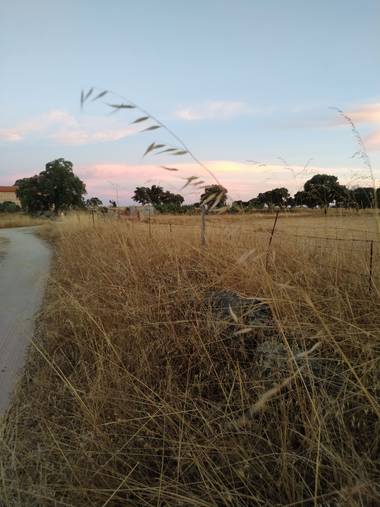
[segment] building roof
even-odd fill
[[[16,186],[0,186],[0,192],[12,192],[12,193],[16,192],[17,188]]]

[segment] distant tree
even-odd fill
[[[335,202],[337,207],[345,207],[343,208],[357,207],[356,203],[355,202],[353,191],[345,186],[346,185],[339,185],[339,192],[337,192],[337,194],[335,198]]]
[[[162,196],[162,203],[165,204],[179,207],[180,206],[181,206],[184,201],[184,197],[183,196],[179,194],[175,194],[169,191],[165,191]]]
[[[343,192],[342,186],[338,183],[338,179],[335,175],[318,174],[313,176],[310,180],[306,181],[304,185],[304,195],[305,203],[310,207],[320,206],[327,208],[330,203],[339,199]]]
[[[249,209],[250,208],[250,204],[249,201],[237,200],[233,202],[229,211],[235,213],[245,211]]]
[[[352,198],[357,207],[362,208],[370,208],[374,207],[375,203],[375,192],[373,187],[358,187],[352,190]],[[379,194],[379,189],[377,189],[377,194]],[[378,204],[379,202],[377,198]]]
[[[286,199],[286,206],[290,207],[294,207],[296,205],[295,198],[290,196]]]
[[[161,186],[153,185],[150,187],[137,187],[134,192],[132,199],[136,202],[138,202],[143,205],[147,204],[151,204],[157,208],[165,206],[174,207],[180,207],[184,200],[183,196],[179,194],[175,194],[169,191],[165,191]]]
[[[260,209],[261,209],[264,207],[266,198],[265,200],[263,197],[263,194],[259,194],[258,196],[249,200],[248,203],[249,208]]]
[[[299,206],[306,206],[310,208],[312,208],[318,205],[318,201],[312,193],[309,193],[304,191],[299,191],[295,193],[294,198],[295,204]]]
[[[257,197],[254,200],[250,200],[258,207],[262,207],[266,205],[270,207],[277,206],[282,207],[286,205],[287,201],[290,196],[288,190],[284,187],[276,188],[272,190],[263,193],[259,193]]]
[[[116,201],[113,200],[109,200],[109,202],[111,206],[111,207],[116,208],[117,206],[117,205]]]
[[[225,206],[227,201],[227,189],[222,186],[217,184],[206,186],[200,198],[200,203],[201,205],[205,204],[209,207],[219,208]]]
[[[101,200],[97,197],[93,197],[86,200],[86,206],[89,207],[97,208],[103,206],[103,204]]]
[[[83,196],[86,192],[85,184],[73,173],[73,164],[61,158],[46,164],[45,170],[30,178],[26,178],[16,181],[15,185],[18,187],[17,194],[23,207],[31,212],[39,211],[52,210],[57,214],[64,209],[83,206]]]

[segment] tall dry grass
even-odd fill
[[[21,227],[39,225],[45,222],[44,220],[32,217],[30,215],[23,213],[0,213],[0,228],[6,228]]]
[[[300,247],[291,239],[273,242],[268,272],[265,268],[267,236],[229,228],[209,229],[205,251],[199,251],[198,228],[179,226],[171,232],[166,225],[100,221],[92,225],[88,219],[72,217],[71,222],[46,231],[56,248],[56,261],[24,379],[2,428],[0,455],[0,503],[6,506],[230,506],[315,505],[364,506],[378,505],[380,494],[379,353],[380,299],[376,280],[369,293],[368,278],[337,270],[340,257],[327,247],[323,256],[326,266],[315,262],[315,245]],[[274,320],[250,329],[235,315],[219,318],[206,302],[210,291],[227,290],[249,297],[257,297],[271,306]],[[351,271],[367,270],[365,256],[352,260]]]

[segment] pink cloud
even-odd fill
[[[177,164],[178,172],[169,172],[156,165],[150,164],[138,165],[104,163],[84,166],[75,169],[79,176],[85,181],[89,194],[107,198],[114,198],[115,194],[114,185],[118,186],[119,199],[122,204],[127,204],[131,202],[131,197],[136,186],[144,186],[157,184],[174,192],[178,192],[185,196],[187,202],[193,202],[199,199],[202,190],[189,185],[184,189],[182,188],[189,176],[197,176],[207,184],[216,183],[212,178],[195,164],[187,163]],[[221,184],[227,187],[231,200],[247,200],[264,191],[281,186],[287,187],[292,194],[302,188],[304,182],[314,174],[327,171],[325,167],[309,166],[305,172],[303,166],[293,166],[292,171],[279,164],[268,164],[261,167],[235,161],[223,160],[205,161]],[[328,169],[338,176],[342,183],[350,183],[351,179],[347,174],[347,168]],[[358,174],[363,173],[362,169],[357,169]]]
[[[373,132],[365,139],[365,144],[368,149],[372,151],[379,150],[380,150],[380,130],[377,130]]]
[[[109,142],[121,139],[134,134],[138,131],[138,126],[130,126],[126,127],[118,123],[114,118],[94,116],[81,118],[81,121],[65,111],[59,110],[53,110],[44,114],[20,123],[14,127],[0,129],[0,139],[9,142],[18,142],[32,136],[36,138],[40,137],[53,140],[65,145],[81,145],[102,142]]]
[[[351,119],[354,124],[360,129],[361,125],[367,126],[373,126],[375,125],[380,126],[380,102],[371,103],[365,104],[352,108],[348,111],[344,111],[344,115]],[[380,148],[380,130],[376,129],[366,136],[364,140],[366,148],[370,151],[379,150]],[[340,113],[335,119],[331,126],[342,125],[347,125],[347,119]]]
[[[347,113],[350,118],[355,122],[360,123],[371,123],[380,124],[380,102],[375,103],[366,104],[352,110]]]

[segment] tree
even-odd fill
[[[44,192],[42,188],[39,176],[37,175],[28,178],[18,179],[15,183],[17,187],[16,193],[21,203],[22,208],[26,210],[31,213],[35,213],[43,211],[46,211],[50,209],[50,202],[48,196]]]
[[[88,207],[97,208],[103,206],[103,204],[101,200],[97,197],[93,197],[91,198],[86,200],[86,206]]]
[[[63,209],[75,206],[83,206],[83,196],[86,192],[85,184],[73,173],[73,164],[69,161],[65,161],[62,157],[46,164],[46,168],[40,175],[42,182],[42,187],[49,198],[55,213],[57,214]]]
[[[227,201],[227,189],[222,186],[217,184],[213,184],[205,187],[203,192],[200,198],[200,204],[209,206],[207,207],[219,208],[225,206]]]
[[[299,191],[295,193],[294,198],[295,204],[299,206],[306,206],[311,208],[315,207],[318,203],[311,193],[306,192],[303,190],[304,191]]]
[[[263,199],[262,198],[262,194],[259,194],[257,197],[253,198],[248,201],[248,205],[250,208],[261,209],[263,208],[265,203]]]
[[[362,208],[369,208],[374,207],[375,201],[375,193],[373,187],[360,187],[353,189],[352,194],[353,200],[357,206],[357,207]]]
[[[80,207],[84,205],[83,196],[86,192],[85,184],[73,173],[73,164],[61,158],[46,164],[45,170],[34,176],[16,181],[17,191],[17,195],[21,201],[22,207],[31,212],[53,210],[57,214],[64,209],[77,206]]]
[[[266,205],[270,207],[277,206],[282,207],[286,205],[288,200],[290,196],[288,189],[284,187],[279,187],[281,188],[276,188],[269,191],[263,193],[259,193],[258,196],[250,201],[254,207],[262,207]]]
[[[165,205],[175,207],[180,207],[184,200],[183,196],[179,194],[175,194],[169,191],[165,191],[161,186],[153,185],[150,187],[138,187],[136,188],[132,197],[133,200],[143,205],[147,204],[151,204],[156,207],[161,207]]]
[[[342,187],[338,182],[338,178],[336,176],[324,174],[318,174],[313,176],[310,180],[306,181],[304,185],[304,189],[305,195],[304,194],[305,203],[310,207],[321,206],[327,208],[330,203],[339,199],[343,192]]]
[[[249,201],[237,200],[235,202],[234,200],[229,211],[235,213],[247,210],[250,206],[250,202]]]

